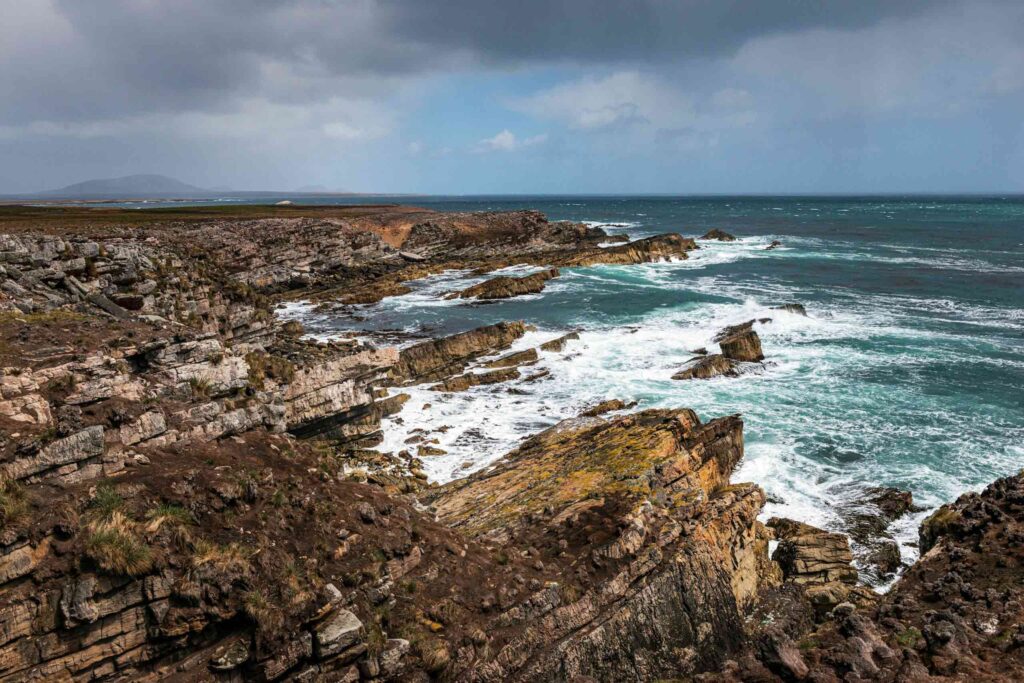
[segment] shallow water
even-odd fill
[[[330,335],[395,328],[437,336],[503,320],[522,319],[539,326],[514,348],[527,348],[578,327],[582,337],[560,353],[544,353],[537,367],[551,370],[549,377],[536,383],[478,388],[450,396],[415,388],[400,421],[388,420],[384,450],[400,450],[413,429],[449,428],[435,436],[449,455],[425,458],[427,473],[442,482],[488,465],[527,436],[606,398],[636,400],[640,407],[687,406],[705,418],[742,412],[745,422],[746,455],[733,481],[756,481],[772,496],[764,516],[783,515],[841,531],[837,507],[856,500],[866,485],[890,485],[912,490],[918,503],[931,507],[1024,466],[1024,198],[542,198],[417,199],[418,204],[457,210],[538,208],[554,219],[585,220],[634,237],[674,231],[692,237],[718,227],[741,238],[735,243],[706,242],[685,262],[566,269],[542,294],[484,305],[440,299],[442,293],[481,280],[452,271],[415,284],[415,292],[364,308],[365,321],[313,314],[301,306],[290,306],[285,315],[302,317],[312,333]],[[712,346],[711,336],[726,325],[764,316],[773,320],[757,327],[769,363],[762,371],[733,379],[680,382],[669,379],[697,347]],[[918,514],[901,521],[896,529],[906,558],[914,559]],[[787,301],[806,304],[808,317],[771,309]],[[763,249],[775,238],[784,245],[773,251]]]

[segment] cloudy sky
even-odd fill
[[[0,193],[29,192],[99,177],[158,172],[204,187],[291,189],[313,185],[353,191],[452,193],[691,193],[1024,191],[1024,1],[969,0],[241,0],[0,0]]]

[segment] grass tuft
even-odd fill
[[[121,575],[135,576],[147,573],[154,565],[153,551],[137,535],[132,521],[116,510],[108,518],[93,525],[85,543],[85,553],[104,570]]]
[[[281,610],[273,603],[261,588],[253,588],[245,593],[243,599],[243,609],[262,632],[269,634],[276,632],[281,626],[283,622]]]
[[[146,517],[149,521],[147,528],[148,533],[153,533],[159,530],[163,525],[172,526],[181,526],[194,525],[196,521],[192,513],[178,505],[164,503],[147,512]]]
[[[23,486],[15,480],[2,479],[0,483],[0,529],[21,522],[28,514],[29,508],[29,500]]]
[[[192,564],[194,568],[210,568],[221,574],[232,575],[240,575],[248,573],[250,569],[250,563],[242,548],[236,544],[220,545],[204,539],[198,539],[193,545],[193,553]]]
[[[97,516],[102,522],[111,519],[114,515],[123,511],[125,502],[123,498],[113,485],[109,484],[100,484],[97,488],[95,493],[92,499],[89,503],[89,507]]]

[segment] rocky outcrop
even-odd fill
[[[738,377],[737,363],[721,354],[710,354],[712,355],[701,356],[690,361],[679,371],[671,377],[675,380],[698,379],[708,379],[720,376]]]
[[[442,379],[460,372],[471,362],[482,356],[506,349],[527,330],[522,322],[504,322],[435,340],[424,342],[401,350],[398,361],[392,369],[393,380],[400,384],[410,384]]]
[[[488,544],[504,547],[511,543],[533,547],[557,566],[577,567],[574,581],[583,581],[574,601],[559,589],[557,600],[530,618],[531,627],[466,679],[471,680],[569,680],[581,675],[603,680],[645,680],[697,671],[728,655],[741,639],[740,609],[752,601],[760,585],[775,581],[766,558],[767,534],[755,518],[764,494],[752,485],[729,486],[728,475],[742,454],[742,424],[735,416],[702,424],[692,411],[653,410],[615,419],[579,418],[565,422],[527,441],[493,470],[447,486],[431,497],[439,519]]]
[[[483,364],[484,368],[503,368],[535,364],[539,359],[539,355],[536,349],[531,349],[510,353]]]
[[[774,518],[767,523],[774,531],[779,544],[772,557],[779,565],[786,579],[802,584],[815,583],[823,584],[838,581],[849,584],[857,582],[857,572],[852,566],[853,558],[848,539],[845,535],[823,531],[807,524],[786,519]]]
[[[743,362],[758,362],[764,359],[759,337],[753,329],[747,329],[735,333],[720,340],[719,344],[723,355],[726,359]]]
[[[716,228],[717,229],[711,229],[700,238],[706,240],[714,240],[726,242],[731,242],[736,240],[736,237],[726,232]]]
[[[605,248],[594,248],[554,258],[553,262],[560,266],[587,266],[601,264],[610,264],[629,265],[633,264],[686,259],[688,251],[698,248],[693,239],[683,237],[677,234],[663,234]]]
[[[559,352],[563,351],[566,345],[569,341],[580,340],[579,332],[571,332],[555,339],[542,343],[539,348],[544,351]]]
[[[849,599],[830,606],[811,620],[804,611],[813,590],[827,590],[827,585],[777,595],[769,600],[773,619],[750,634],[753,641],[764,645],[739,658],[732,666],[702,678],[709,681],[858,680],[898,681],[965,680],[1017,681],[1024,675],[1024,662],[1021,658],[1024,593],[1024,551],[1018,540],[1024,520],[1024,477],[1020,474],[996,481],[981,493],[970,493],[939,509],[921,526],[923,555],[883,597],[851,594]],[[791,654],[788,667],[776,656],[780,651]]]
[[[483,300],[490,300],[508,298],[530,294],[540,293],[545,287],[547,281],[559,276],[558,268],[554,268],[520,277],[501,276],[490,279],[465,289],[453,296],[465,299],[471,298]]]

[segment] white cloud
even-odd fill
[[[534,136],[521,139],[509,130],[505,129],[493,136],[493,137],[481,140],[474,149],[478,152],[510,152],[543,144],[547,139],[547,134],[541,134]]]

